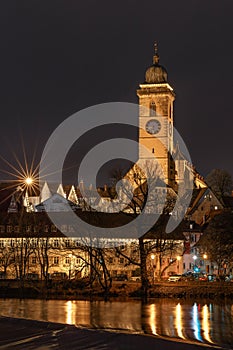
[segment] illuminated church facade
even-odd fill
[[[140,84],[137,92],[139,107],[139,159],[145,160],[156,158],[162,169],[165,183],[176,191],[180,185],[187,189],[191,185],[187,183],[193,181],[193,186],[197,188],[207,187],[204,180],[196,171],[192,164],[185,157],[181,150],[178,140],[175,140],[174,133],[174,109],[175,93],[173,88],[168,82],[168,76],[167,71],[159,62],[159,58],[157,44],[155,44],[155,50],[153,58],[153,64],[146,70],[144,83]],[[148,152],[145,152],[145,148],[151,153],[148,158]]]

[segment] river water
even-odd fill
[[[0,299],[0,314],[5,316],[26,318],[54,322],[73,324],[90,328],[107,329],[134,333],[158,335],[167,337],[178,338],[185,340],[194,340],[201,343],[214,344],[233,349],[233,303],[191,302],[166,299],[157,299],[145,305],[138,301],[114,301],[110,302],[98,301],[84,301],[44,300],[26,299],[22,300],[16,299]]]

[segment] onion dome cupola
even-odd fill
[[[149,67],[146,71],[145,76],[145,83],[152,84],[168,83],[167,82],[167,72],[165,68],[159,64],[158,46],[156,42],[154,45],[155,54],[154,52],[153,61],[153,65]]]

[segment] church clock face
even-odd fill
[[[161,123],[156,119],[152,119],[150,120],[146,123],[146,124],[145,128],[148,133],[153,135],[158,133],[160,131],[161,127]]]

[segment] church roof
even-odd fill
[[[174,160],[186,160],[182,152],[181,152],[179,143],[177,142],[175,147],[174,149],[173,156]]]
[[[54,212],[55,211],[59,212],[66,211],[70,210],[70,206],[73,210],[76,208],[76,205],[72,202],[71,201],[66,199],[65,197],[58,193],[54,193],[50,198],[48,198],[39,204],[35,206],[35,210],[38,211],[48,211],[46,212],[52,211]]]
[[[0,212],[6,212],[8,211],[10,206],[15,205],[13,206],[17,205],[17,209],[19,209],[21,207],[23,198],[22,197],[22,191],[16,187],[14,186],[13,188],[12,184],[6,183],[0,183]]]
[[[204,195],[208,189],[209,188],[194,188],[192,191],[192,195],[191,200],[189,206],[189,210],[188,208],[187,214],[190,215],[196,210],[198,205],[199,205],[201,200],[203,200],[204,196]],[[185,194],[186,195],[188,194],[188,190]]]
[[[169,239],[180,240],[184,240],[184,232],[187,227],[187,222],[183,219],[178,226],[176,220],[172,218],[169,214],[163,214],[165,215],[161,215],[155,224],[144,236],[144,238],[149,239]],[[169,220],[173,220],[174,222],[174,230],[170,232],[166,232],[166,228]]]

